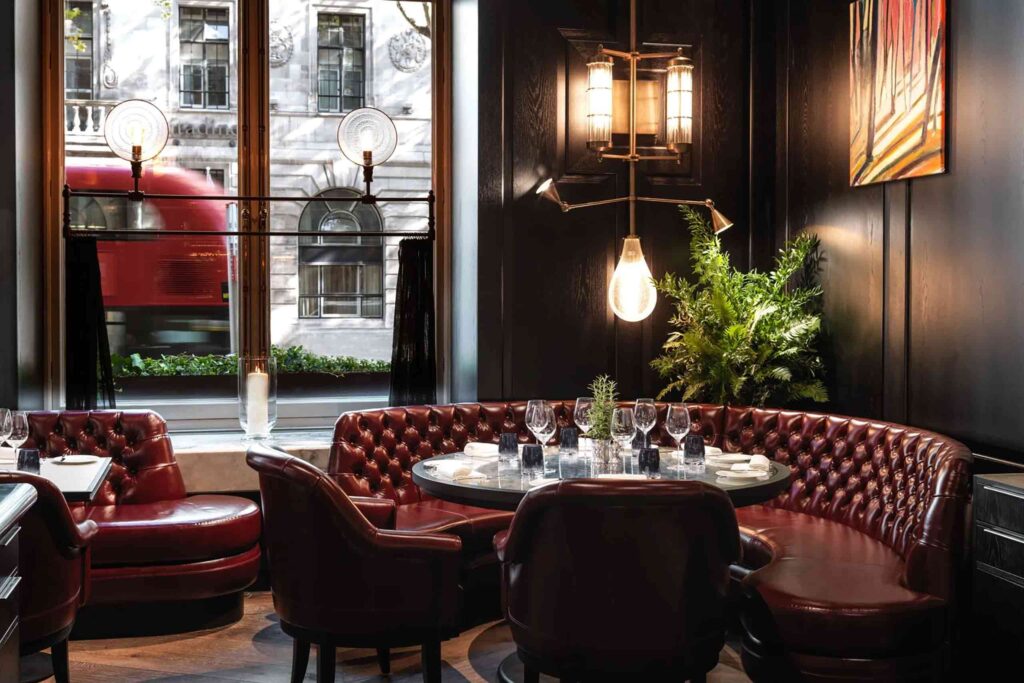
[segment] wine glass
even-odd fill
[[[591,413],[593,405],[593,397],[579,397],[576,401],[574,411],[574,421],[585,437],[592,424],[591,417]]]
[[[2,447],[6,440],[10,435],[12,428],[12,424],[11,411],[6,408],[0,408],[0,447]]]
[[[689,432],[691,427],[691,421],[688,407],[683,403],[669,405],[667,412],[665,423],[666,430],[673,439],[677,442],[676,457],[675,456],[676,463],[671,469],[681,472],[683,469],[681,452],[683,448],[682,444],[684,439]]]
[[[648,435],[655,425],[657,420],[657,410],[653,399],[642,398],[636,400],[634,411],[634,418],[637,426],[643,433],[643,442],[642,447],[648,446]]]
[[[636,424],[634,418],[634,413],[632,408],[615,408],[612,415],[611,432],[612,437],[618,445],[619,449],[628,452],[635,434],[636,428]]]
[[[20,447],[28,440],[29,432],[27,416],[24,412],[18,411],[11,414],[11,431],[6,441],[14,448],[16,458]]]
[[[553,410],[547,402],[542,400],[532,400],[528,402],[526,414],[526,424],[537,440],[542,447],[548,442],[555,433],[556,427]]]

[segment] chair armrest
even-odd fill
[[[505,558],[505,552],[508,536],[508,529],[496,533],[493,539],[493,545],[499,562],[504,562]]]
[[[461,557],[462,542],[457,536],[449,534],[432,534],[407,531],[379,530],[377,536],[377,548],[383,552],[411,559],[454,559],[457,563]]]
[[[371,524],[380,529],[395,530],[397,506],[393,500],[385,498],[376,498],[356,496],[350,496],[350,499]]]

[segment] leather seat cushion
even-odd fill
[[[401,530],[432,533],[448,533],[456,535],[462,539],[465,551],[474,554],[481,552],[492,554],[492,541],[496,533],[507,529],[510,524],[514,513],[493,510],[444,501],[424,495],[421,501],[398,505],[396,513],[396,529]]]
[[[759,616],[756,608],[751,610],[748,627],[754,637],[765,642],[782,642],[791,651],[823,656],[876,658],[929,650],[943,642],[948,608],[944,600],[906,588],[901,581],[905,563],[898,553],[865,534],[843,524],[805,514],[763,506],[751,506],[736,510],[744,553],[743,566],[755,569],[742,581],[747,593],[755,591],[770,614]]]
[[[130,566],[198,562],[233,556],[249,550],[258,544],[261,531],[261,515],[255,503],[240,497],[216,495],[200,495],[186,498],[141,504],[125,504],[80,508],[75,511],[98,523],[99,530],[91,545],[93,567]]]

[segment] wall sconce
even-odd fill
[[[589,148],[600,151],[612,146],[613,99],[613,58],[599,53],[588,65],[587,110],[587,144]]]
[[[636,196],[636,167],[639,162],[651,160],[680,160],[686,146],[693,144],[693,65],[680,48],[673,52],[641,53],[637,51],[636,0],[630,0],[630,50],[626,52],[599,47],[593,58],[588,61],[588,79],[586,95],[587,147],[596,151],[600,159],[618,159],[629,163],[629,194],[623,197],[573,204],[563,201],[552,178],[543,180],[536,192],[558,206],[564,213],[582,208],[622,203],[629,204],[629,235],[625,238],[621,254],[608,288],[609,303],[616,316],[625,321],[636,322],[647,318],[653,311],[657,298],[651,272],[645,260],[636,230],[636,203],[641,202],[704,206],[709,210],[714,233],[722,233],[734,224],[715,208],[712,199],[689,200]],[[667,60],[664,96],[664,114],[665,146],[652,153],[640,153],[637,146],[638,123],[638,65],[645,60]],[[628,131],[628,148],[620,153],[613,146],[613,124],[615,112],[613,71],[616,57],[629,64]]]
[[[104,129],[104,139],[111,151],[117,156],[131,163],[133,183],[133,190],[128,193],[128,200],[139,201],[143,198],[138,186],[142,175],[142,163],[158,156],[166,145],[169,135],[169,128],[167,120],[162,111],[150,102],[138,99],[122,101],[112,109],[105,120]]]
[[[683,56],[680,49],[680,53],[669,61],[666,72],[666,142],[669,149],[675,151],[681,151],[682,145],[692,144],[693,111],[693,63]]]

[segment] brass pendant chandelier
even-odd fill
[[[628,52],[599,47],[588,63],[588,84],[586,98],[587,144],[600,158],[626,161],[629,165],[629,195],[620,197],[581,203],[568,203],[561,198],[554,180],[549,178],[541,183],[536,192],[557,205],[564,212],[591,207],[622,203],[629,204],[629,235],[625,238],[620,258],[608,287],[609,304],[616,316],[625,321],[636,322],[646,319],[653,311],[657,298],[652,275],[644,257],[636,229],[636,203],[640,202],[703,206],[708,209],[715,234],[722,233],[734,224],[715,208],[712,199],[692,200],[636,196],[636,165],[643,161],[673,160],[679,162],[684,151],[693,141],[693,63],[681,51],[641,53],[637,49],[637,31],[636,0],[630,0],[630,48]],[[640,154],[637,142],[638,67],[642,61],[666,60],[664,98],[664,145],[650,153]],[[613,148],[614,93],[614,59],[621,59],[629,65],[628,116],[628,147],[621,153]]]

